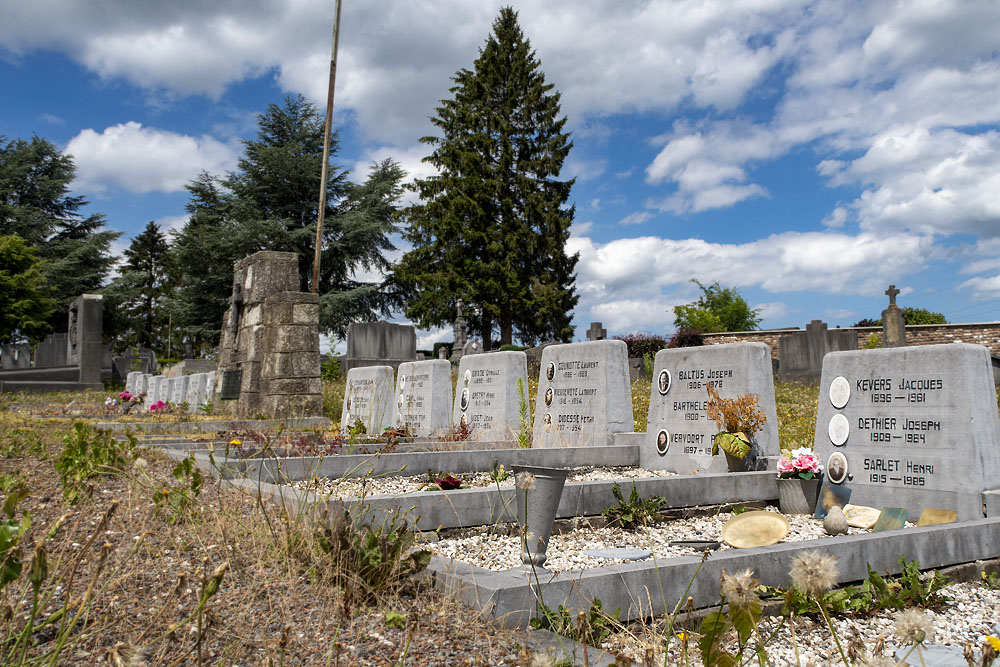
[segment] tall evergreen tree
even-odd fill
[[[166,237],[155,222],[150,221],[142,232],[133,239],[129,248],[124,251],[125,262],[121,269],[121,274],[105,291],[106,298],[115,304],[117,311],[115,331],[120,342],[127,344],[160,349],[166,347],[167,303],[173,287],[172,274],[172,262]]]
[[[55,302],[51,295],[51,289],[42,272],[43,261],[38,258],[35,249],[27,245],[18,234],[0,236],[0,343],[21,342],[27,339],[39,340],[50,328],[47,321],[55,308]]]
[[[64,331],[67,325],[66,308],[80,294],[100,290],[115,261],[109,245],[122,234],[104,228],[104,216],[100,214],[84,216],[79,212],[89,203],[82,197],[69,195],[69,185],[75,174],[75,167],[71,157],[60,153],[53,144],[36,136],[29,141],[18,139],[8,141],[0,135],[0,235],[18,234],[30,246],[37,248],[39,257],[45,260],[41,269],[52,286],[57,305],[50,317],[50,323],[58,331]]]
[[[443,134],[420,139],[435,148],[424,161],[436,166],[439,175],[415,181],[422,202],[406,210],[410,223],[404,237],[414,246],[398,263],[394,276],[407,291],[406,314],[426,328],[452,321],[457,298],[473,307],[466,315],[489,347],[495,327],[503,344],[512,343],[515,329],[523,343],[545,338],[567,341],[571,339],[570,313],[578,300],[574,287],[577,256],[567,256],[565,248],[575,208],[566,205],[574,180],[557,180],[572,145],[560,109],[560,95],[548,83],[512,8],[503,8],[472,70],[462,69],[453,77],[452,98],[442,101],[432,122]]]
[[[315,107],[301,96],[287,97],[282,105],[271,104],[260,117],[256,138],[244,141],[245,150],[235,170],[222,178],[203,173],[187,187],[192,196],[187,208],[192,217],[176,237],[174,254],[182,275],[174,309],[189,334],[203,340],[216,340],[232,282],[232,263],[260,249],[297,252],[302,289],[310,289],[322,162],[323,122]],[[365,184],[351,183],[345,170],[328,168],[328,202],[325,216],[319,285],[322,329],[343,337],[350,322],[388,315],[401,301],[389,279],[360,280],[357,275],[365,272],[384,275],[391,269],[383,254],[394,249],[388,237],[396,231],[396,209],[405,172],[391,159],[375,164]],[[331,154],[337,152],[336,140],[332,141]]]

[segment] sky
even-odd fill
[[[901,290],[897,303],[941,312],[952,322],[1000,321],[1000,3],[993,0],[918,1],[686,0],[530,0],[512,3],[548,82],[558,90],[574,145],[561,175],[577,179],[570,198],[576,209],[568,251],[578,253],[576,339],[583,340],[590,321],[601,321],[611,337],[632,332],[673,333],[673,306],[697,299],[695,280],[734,287],[762,314],[761,328],[803,327],[814,318],[839,327],[881,315],[890,282]],[[91,201],[86,211],[105,213],[109,227],[124,232],[118,251],[152,219],[168,230],[184,225],[187,184],[203,169],[219,175],[233,168],[260,112],[297,92],[325,108],[335,0],[107,0],[4,2],[0,24],[0,136],[46,138],[74,157],[78,174],[71,188]],[[412,177],[433,174],[418,138],[435,133],[430,121],[458,69],[471,67],[502,5],[475,0],[343,0],[334,119],[342,143],[334,161],[362,182],[373,161],[393,156]],[[418,332],[418,349],[453,337],[447,328]]]

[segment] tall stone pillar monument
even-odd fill
[[[885,294],[889,296],[890,302],[888,307],[882,311],[883,339],[883,347],[887,348],[896,347],[906,347],[905,332],[905,322],[903,312],[895,303],[895,299],[899,292],[895,285],[890,285]]]
[[[260,251],[235,263],[233,288],[229,308],[224,315],[220,345],[215,410],[233,417],[252,417],[258,415],[277,417],[321,416],[322,411],[319,346],[319,297],[315,294],[299,292],[298,259],[296,253]]]

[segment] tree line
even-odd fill
[[[512,8],[502,10],[472,68],[457,72],[449,99],[443,100],[431,120],[441,135],[420,139],[433,148],[426,160],[438,173],[409,185],[421,199],[416,205],[401,206],[406,174],[393,158],[375,162],[364,182],[353,182],[345,168],[329,167],[318,286],[321,331],[343,339],[350,323],[402,313],[424,329],[451,323],[459,298],[468,306],[465,315],[488,349],[497,334],[501,343],[571,340],[576,257],[564,251],[575,209],[568,203],[573,181],[558,178],[572,144],[560,111],[559,93],[548,83]],[[163,354],[168,346],[194,354],[215,347],[231,291],[233,262],[261,249],[298,253],[301,289],[310,291],[323,151],[323,121],[315,106],[300,96],[290,96],[259,114],[256,136],[246,140],[235,170],[224,174],[201,173],[188,184],[187,222],[169,233],[151,220],[118,258],[110,248],[121,233],[110,229],[103,214],[82,214],[89,202],[69,190],[76,170],[72,159],[43,138],[0,140],[0,342],[38,340],[50,331],[65,331],[67,306],[82,292],[105,295],[105,336],[115,349],[143,345]],[[396,265],[388,260],[400,238],[410,246]],[[335,134],[330,156],[338,154]]]

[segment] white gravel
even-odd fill
[[[933,643],[964,647],[971,643],[976,651],[981,651],[985,635],[996,634],[996,625],[1000,620],[1000,590],[991,590],[977,582],[950,585],[942,592],[953,599],[937,610],[923,610],[931,616],[934,632]],[[814,665],[843,664],[836,645],[828,628],[821,618],[796,617],[793,630],[787,621],[765,648],[772,665]],[[894,633],[896,611],[884,611],[867,618],[835,617],[833,623],[845,653],[853,638],[857,637],[869,658],[875,655],[876,643],[884,643],[884,657],[890,658],[901,645]],[[654,664],[682,664],[681,642],[675,638],[671,643],[670,654],[665,662],[663,653],[664,639],[652,633],[649,626],[632,626],[629,630],[614,635],[602,644],[602,648],[623,654],[642,664],[648,647],[652,648],[656,656]],[[759,629],[762,636],[768,636],[781,621],[781,617],[762,618]],[[688,657],[692,665],[702,665],[696,639],[692,637],[688,644]],[[913,664],[921,664],[915,650],[907,661]],[[793,633],[798,649],[798,662],[792,640]],[[733,651],[736,643],[731,642],[727,649]],[[697,623],[689,629],[698,632]]]
[[[553,572],[575,571],[622,562],[616,559],[599,559],[584,554],[586,550],[598,548],[631,547],[646,549],[652,552],[657,559],[698,555],[698,551],[688,548],[668,545],[671,541],[686,540],[721,540],[721,527],[734,515],[726,511],[717,515],[673,520],[661,523],[647,530],[625,531],[618,528],[588,528],[550,537],[545,568]],[[520,536],[498,536],[485,529],[480,533],[466,537],[442,540],[426,546],[437,554],[470,563],[490,570],[501,571],[520,566]],[[791,530],[783,543],[826,538],[821,522],[806,515],[787,515]],[[850,528],[850,534],[862,534],[870,531],[864,529]],[[728,545],[722,543],[720,550],[731,549]],[[777,512],[777,508],[768,506],[768,510]]]
[[[436,486],[430,483],[427,474],[413,476],[395,476],[360,478],[344,478],[338,479],[322,478],[292,483],[293,487],[318,493],[325,496],[346,498],[357,498],[363,494],[367,496],[389,494],[396,495],[424,491],[437,490]],[[573,469],[566,481],[599,481],[619,479],[631,479],[676,476],[672,472],[631,467],[579,467]],[[479,473],[461,473],[454,476],[462,480],[462,488],[480,488],[496,486],[490,471]],[[512,473],[507,478],[499,483],[501,487],[512,487],[515,481]]]

